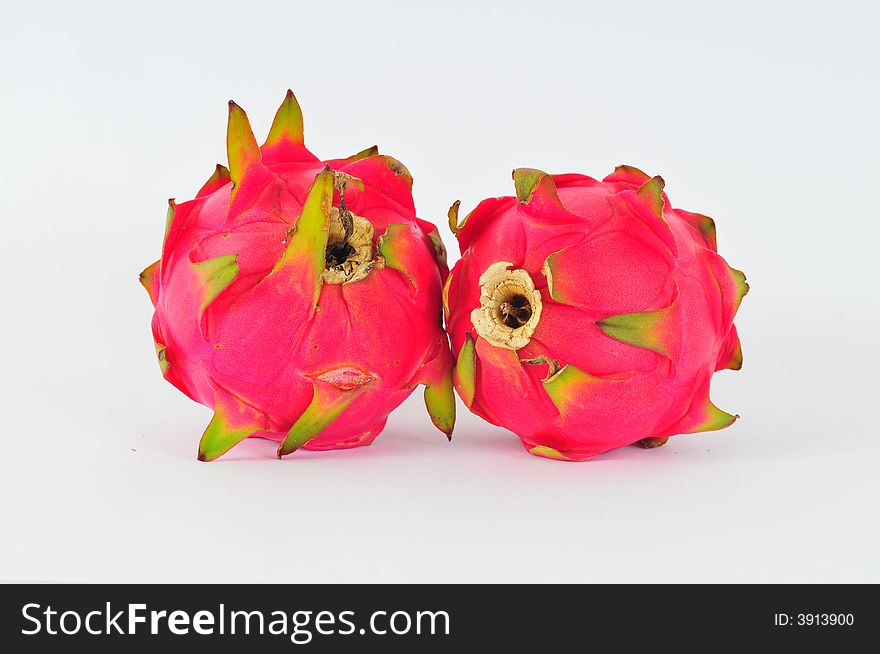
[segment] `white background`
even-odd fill
[[[0,299],[0,417],[0,580],[86,581],[880,581],[878,398],[878,197],[880,13],[873,2],[479,3],[314,2],[108,3],[18,3],[4,7],[0,39]],[[266,441],[246,442],[214,465],[195,461],[196,444],[211,414],[161,380],[148,327],[152,309],[136,275],[158,256],[167,197],[190,198],[225,155],[226,102],[231,96],[246,109],[261,141],[288,86],[295,90],[305,113],[307,145],[321,157],[344,156],[375,143],[411,168],[418,213],[438,224],[454,259],[458,248],[444,224],[447,207],[457,198],[468,211],[483,197],[513,193],[510,170],[519,165],[601,177],[624,161],[665,177],[672,204],[716,218],[721,254],[747,273],[752,289],[737,318],[745,350],[745,369],[716,375],[712,399],[743,419],[722,433],[678,437],[659,450],[623,449],[579,465],[528,457],[514,436],[468,415],[462,406],[453,444],[432,428],[417,393],[394,414],[384,434],[369,448],[333,453],[299,453],[279,463]]]

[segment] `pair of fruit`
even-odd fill
[[[736,419],[709,401],[709,381],[716,370],[741,367],[742,355],[733,318],[748,288],[743,275],[718,256],[712,219],[670,207],[662,179],[622,165],[602,181],[576,174],[552,175],[524,167],[513,171],[516,196],[487,199],[459,221],[457,201],[448,213],[463,256],[450,273],[437,227],[415,216],[410,172],[398,161],[371,148],[347,158],[321,161],[304,147],[302,111],[289,91],[261,148],[243,110],[230,101],[227,140],[229,169],[220,165],[193,200],[179,204],[170,200],[161,258],[140,275],[156,309],[151,326],[164,378],[191,398],[215,410],[199,445],[198,459],[213,461],[248,436],[277,440],[279,458],[300,448],[322,450],[369,445],[380,432],[389,414],[420,384],[433,423],[451,438],[455,417],[453,386],[472,412],[519,435],[529,453],[556,459],[583,460],[625,444],[662,445],[670,435],[725,428]]]

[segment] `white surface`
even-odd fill
[[[880,14],[873,3],[741,3],[681,3],[445,3],[434,8],[378,3],[149,3],[149,8],[95,3],[16,4],[4,9],[0,56],[2,258],[0,264],[3,441],[0,456],[0,580],[160,581],[879,581],[877,377],[880,312],[876,247],[880,99],[876,75]],[[161,381],[148,327],[151,308],[136,274],[158,255],[167,197],[190,198],[224,154],[226,99],[237,99],[262,137],[287,87],[294,89],[305,111],[307,144],[320,156],[348,155],[376,142],[413,171],[419,214],[443,226],[448,205],[459,197],[468,211],[482,197],[513,193],[509,170],[521,165],[601,176],[623,161],[664,176],[673,203],[717,219],[721,254],[748,274],[752,289],[737,319],[745,349],[745,370],[717,375],[713,400],[743,419],[725,432],[677,438],[660,450],[626,448],[581,465],[530,458],[512,435],[463,411],[451,446],[431,426],[416,395],[394,414],[386,431],[371,448],[335,453],[301,453],[278,463],[268,442],[245,443],[216,464],[198,464],[194,447],[211,413]],[[441,226],[453,256],[457,245]]]

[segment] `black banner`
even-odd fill
[[[88,647],[90,652],[118,652],[120,647],[138,643],[178,652],[202,644],[214,651],[344,651],[363,647],[394,651],[449,651],[453,646],[474,645],[555,651],[580,645],[612,644],[615,649],[662,643],[713,649],[719,645],[842,645],[871,642],[880,635],[877,586],[809,585],[770,586],[750,585],[589,585],[271,585],[9,585],[0,587],[0,646],[39,647],[38,651],[61,651],[67,647]]]

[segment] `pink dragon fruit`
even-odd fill
[[[581,174],[549,175],[534,169],[516,169],[513,174],[516,196],[485,200],[459,224],[457,201],[449,211],[450,226],[459,240],[462,257],[448,277],[442,300],[456,361],[453,384],[468,407],[489,422],[517,433],[528,452],[553,459],[582,460],[630,443],[652,448],[664,444],[671,435],[720,429],[731,425],[737,417],[720,410],[709,399],[710,378],[715,370],[741,368],[742,352],[733,319],[748,288],[745,277],[717,254],[714,222],[705,216],[671,208],[660,177],[650,177],[634,167],[621,166],[601,182]]]
[[[420,384],[425,385],[425,401],[434,424],[451,437],[456,412],[451,379],[452,360],[441,318],[441,288],[447,272],[444,248],[434,225],[415,217],[411,175],[400,162],[371,148],[345,159],[321,162],[304,147],[302,113],[289,90],[263,146],[258,146],[244,111],[230,101],[227,140],[229,170],[220,165],[192,201],[170,204],[161,258],[140,275],[155,307],[152,328],[160,365],[165,378],[189,397],[215,410],[199,445],[198,459],[212,461],[249,436],[279,440],[278,458],[299,449],[323,450],[368,445],[380,433],[390,412]]]

